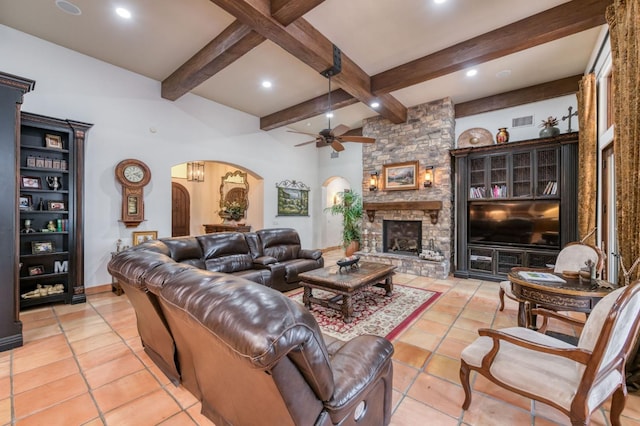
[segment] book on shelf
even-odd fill
[[[527,271],[518,271],[519,276],[526,280],[531,281],[555,282],[558,283],[566,283],[566,281],[560,277],[552,273],[543,272]]]
[[[557,192],[557,181],[549,181],[545,187],[544,192],[543,190],[543,195],[555,195]]]

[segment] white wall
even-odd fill
[[[575,95],[567,95],[561,97],[518,106],[496,111],[484,113],[457,119],[455,124],[456,142],[461,133],[468,129],[477,127],[487,129],[493,136],[494,141],[499,128],[507,127],[510,134],[509,142],[538,138],[540,129],[539,124],[550,116],[557,118],[559,122],[558,127],[562,133],[567,133],[568,127],[568,120],[562,121],[562,117],[568,115],[568,106],[572,107],[572,114],[577,111],[577,99]],[[512,119],[529,115],[533,115],[533,122],[532,126],[511,128]],[[572,133],[578,131],[578,116],[573,116],[571,120]]]
[[[22,110],[59,118],[67,118],[94,124],[87,137],[85,184],[85,286],[90,287],[112,282],[106,267],[118,239],[130,245],[132,231],[157,230],[160,238],[171,234],[171,166],[195,159],[209,160],[241,165],[264,179],[264,227],[280,226],[297,228],[304,246],[315,246],[313,219],[319,208],[312,209],[311,217],[277,217],[277,195],[275,183],[287,179],[299,180],[310,186],[310,207],[322,205],[315,150],[292,148],[300,139],[282,129],[267,132],[259,131],[259,119],[190,94],[174,102],[160,98],[160,82],[147,78],[0,25],[0,70],[36,81],[35,90],[25,95]],[[145,221],[138,228],[126,228],[119,222],[121,198],[121,189],[114,176],[115,165],[124,158],[138,158],[151,168],[152,180],[145,188]]]

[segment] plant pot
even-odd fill
[[[345,254],[347,257],[352,256],[355,252],[359,250],[360,246],[358,241],[352,241],[345,249]]]
[[[550,126],[545,126],[540,130],[539,134],[540,138],[553,137],[558,136],[560,133],[560,129],[556,127]]]

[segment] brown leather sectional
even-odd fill
[[[290,229],[275,229],[246,234],[233,233],[211,234],[196,237],[167,239],[143,243],[115,256],[108,265],[109,271],[120,283],[136,311],[139,333],[146,352],[175,384],[181,383],[201,401],[203,414],[219,425],[252,425],[257,424],[298,425],[386,425],[390,422],[393,346],[386,339],[375,336],[361,336],[345,342],[323,335],[314,318],[304,307],[270,287],[267,272],[295,282],[295,274],[304,268],[302,260],[314,260],[315,251],[309,250],[301,257],[300,250],[275,241],[295,241]],[[247,268],[249,261],[239,248],[247,243],[252,264],[259,263],[256,268]],[[270,261],[291,257],[295,252],[299,256],[286,266],[279,265],[287,261]],[[201,246],[199,256],[194,240]]]

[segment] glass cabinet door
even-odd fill
[[[532,157],[531,152],[524,152],[513,154],[512,159],[512,197],[531,197],[532,193],[532,168],[531,159]]]
[[[555,196],[559,193],[558,182],[558,150],[554,148],[555,149],[542,149],[536,151],[537,164],[536,196]]]

